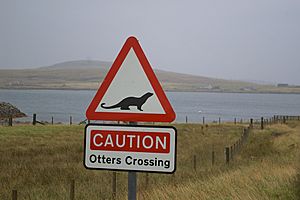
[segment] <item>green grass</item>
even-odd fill
[[[230,124],[215,125],[211,123],[207,128],[197,124],[174,124],[178,130],[178,143],[177,170],[174,175],[148,173],[149,181],[146,185],[146,173],[138,173],[138,198],[143,199],[283,199],[297,199],[299,192],[299,178],[297,178],[299,163],[300,123],[290,121],[288,125],[274,125],[262,131],[256,129],[251,132],[248,142],[240,152],[229,165],[225,165],[224,154],[224,147],[233,144],[240,136],[243,126]],[[23,125],[25,126],[0,127],[0,199],[10,199],[12,189],[18,189],[18,199],[69,199],[70,180],[75,179],[75,192],[76,199],[112,199],[112,171],[88,170],[83,167],[83,126],[52,125],[44,126]],[[117,199],[127,199],[127,172],[117,172]],[[214,149],[216,156],[215,166],[211,162],[211,153]],[[194,171],[193,158],[195,154],[197,158],[197,167]]]

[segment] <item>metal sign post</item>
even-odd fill
[[[128,172],[128,200],[136,200],[137,192],[136,188],[137,182],[137,176],[136,172]]]
[[[136,196],[137,192],[136,188],[137,182],[137,176],[136,172],[130,172],[129,170],[128,175],[128,200],[136,200]],[[129,122],[130,125],[136,125],[139,123],[135,122]]]
[[[85,127],[84,158],[83,162],[86,169],[119,170],[123,170],[128,171],[128,200],[137,200],[137,171],[147,172],[174,173],[176,169],[176,143],[177,131],[175,127],[169,126],[162,126],[138,125],[138,122],[171,122],[175,120],[176,115],[155,74],[138,41],[135,37],[131,36],[126,41],[103,81],[96,94],[86,111],[86,116],[88,120],[129,121],[128,125],[114,124],[92,124],[88,123]]]

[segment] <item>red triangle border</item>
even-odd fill
[[[126,41],[122,48],[103,81],[96,94],[86,111],[86,115],[87,119],[92,120],[99,120],[118,121],[157,122],[170,122],[175,121],[176,115],[161,86],[154,72],[143,51],[138,41],[135,37],[131,36]],[[111,83],[121,66],[128,53],[132,47],[137,56],[140,63],[145,73],[165,112],[165,114],[139,113],[130,113],[104,112],[96,112],[97,107],[105,94]]]

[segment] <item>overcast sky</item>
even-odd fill
[[[176,1],[172,0],[149,1],[133,0],[120,1],[68,0],[52,0],[48,1],[38,0],[0,0],[0,69],[9,68],[28,68],[51,65],[60,62],[72,60],[89,59],[113,61],[128,36],[133,35],[137,37],[153,68],[199,75],[229,79],[248,80],[259,80],[271,82],[280,82],[296,84],[300,84],[300,0],[251,0],[247,1],[239,0]]]

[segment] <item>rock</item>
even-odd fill
[[[17,108],[11,104],[6,102],[0,102],[0,119],[6,119],[11,117],[13,118],[17,118],[26,117],[26,114],[22,112]]]

